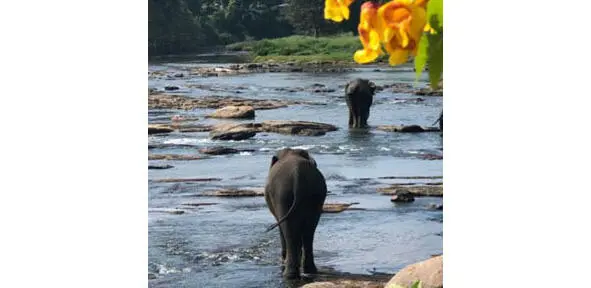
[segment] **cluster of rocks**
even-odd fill
[[[415,125],[381,125],[375,128],[379,130],[387,132],[393,132],[410,133],[431,132],[440,132],[440,129],[438,127],[434,127]]]
[[[157,93],[148,94],[148,109],[165,109],[186,110],[190,110],[198,108],[220,108],[226,106],[250,106],[257,110],[273,109],[285,107],[295,104],[312,104],[308,103],[285,100],[276,100],[272,99],[268,100],[256,99],[251,99],[227,96],[209,96],[197,98],[193,98],[177,95],[173,95]]]
[[[270,120],[268,120],[261,123],[224,123],[213,126],[213,127],[210,133],[211,138],[215,140],[242,140],[250,138],[254,136],[259,132],[269,132],[290,135],[313,136],[320,136],[324,135],[328,132],[335,131],[338,129],[336,126],[329,124],[305,121]]]
[[[305,92],[303,91],[314,93],[331,93],[336,91],[336,89],[332,88],[328,88],[325,84],[315,83],[307,87],[279,87],[274,89],[275,91],[284,92],[294,93],[295,92]]]

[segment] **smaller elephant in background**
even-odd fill
[[[435,125],[437,123],[439,123],[439,127],[441,136],[443,135],[443,111],[441,111],[439,116],[438,119],[432,124]]]
[[[357,78],[347,83],[345,90],[346,101],[349,109],[349,122],[348,124],[349,128],[364,128],[368,127],[367,121],[370,113],[370,107],[373,102],[373,96],[376,90],[376,84],[366,79]]]
[[[269,231],[279,226],[281,242],[281,256],[285,266],[283,274],[286,279],[296,279],[300,277],[300,264],[304,274],[316,274],[318,271],[313,258],[313,241],[316,228],[323,210],[323,206],[327,193],[325,178],[318,169],[315,161],[306,150],[286,148],[278,152],[272,159],[266,186],[265,187],[265,200],[270,211],[275,218],[277,222],[266,230]]]

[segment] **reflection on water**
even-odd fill
[[[377,179],[388,176],[442,176],[442,160],[424,160],[419,156],[427,154],[441,154],[441,138],[438,133],[409,134],[384,132],[373,129],[347,129],[348,111],[343,98],[342,86],[351,79],[362,76],[367,77],[379,85],[401,82],[414,83],[414,72],[392,69],[376,72],[371,69],[338,74],[279,73],[256,74],[234,77],[164,79],[155,77],[149,79],[149,87],[161,90],[167,85],[179,86],[178,94],[190,97],[201,97],[205,95],[237,96],[246,98],[304,100],[326,105],[295,105],[280,109],[256,111],[256,122],[267,120],[298,120],[322,122],[335,125],[340,129],[320,137],[292,136],[261,132],[251,139],[225,142],[211,140],[208,133],[174,133],[149,137],[150,153],[195,154],[202,148],[222,145],[233,148],[251,149],[255,152],[216,156],[194,161],[150,161],[150,164],[170,164],[174,168],[148,171],[150,180],[168,178],[220,178],[222,181],[179,183],[164,183],[149,181],[149,259],[150,287],[287,287],[291,284],[281,280],[278,231],[264,232],[266,227],[274,222],[262,197],[244,198],[218,198],[200,196],[205,191],[226,188],[259,188],[264,186],[271,157],[278,150],[289,146],[310,150],[327,181],[329,192],[327,203],[360,203],[353,206],[364,210],[347,211],[337,214],[323,214],[315,238],[316,264],[329,275],[386,273],[392,274],[406,265],[442,252],[442,212],[426,208],[431,204],[441,204],[441,198],[417,198],[415,202],[404,205],[393,205],[387,196],[380,196],[375,189],[400,180]],[[442,102],[440,97],[425,97],[424,101],[394,101],[395,98],[409,99],[417,96],[384,90],[376,94],[368,123],[373,127],[386,124],[407,124],[430,125],[438,118]],[[149,111],[149,121],[165,121],[176,114],[200,118],[196,123],[217,123],[221,121],[203,118],[214,109],[196,109],[189,111]],[[165,58],[151,64],[149,70],[175,71],[221,55],[203,55],[180,63]],[[334,92],[316,93],[306,90],[292,92],[278,91],[278,87],[310,87],[316,83],[334,88]],[[211,203],[215,205],[191,206],[186,203]],[[171,210],[183,210],[182,214],[166,213]],[[240,95],[234,92],[241,86]],[[425,85],[425,80],[416,85]],[[430,180],[411,180],[415,182]]]

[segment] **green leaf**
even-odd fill
[[[418,280],[412,284],[411,288],[421,288],[422,286],[421,282],[422,281]]]
[[[429,39],[428,52],[428,58],[429,78],[432,89],[437,89],[440,80],[443,72],[443,37],[442,32],[434,35],[428,35]]]
[[[427,19],[430,19],[430,24],[432,28],[439,32],[441,31],[442,33],[443,19],[443,0],[429,0],[427,8]],[[434,25],[433,17],[434,15],[437,22],[435,22],[439,25]]]
[[[428,59],[428,39],[426,35],[422,37],[419,43],[417,55],[414,60],[416,75],[416,80],[414,81],[418,81],[421,76]]]

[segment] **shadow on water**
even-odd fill
[[[348,128],[348,137],[352,144],[358,145],[360,146],[364,146],[370,143],[371,143],[373,136],[374,136],[370,128]]]

